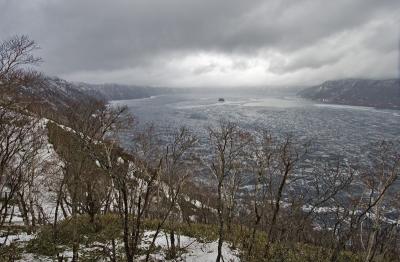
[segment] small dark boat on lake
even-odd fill
[[[219,98],[218,101],[220,102],[224,102],[226,100],[223,98]]]

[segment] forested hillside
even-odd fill
[[[327,81],[319,85],[302,90],[298,94],[303,97],[325,103],[342,104],[348,105],[363,106],[391,109],[400,109],[400,79],[377,80],[359,79],[346,79],[344,80]]]
[[[98,99],[107,101],[114,100],[123,100],[132,99],[143,98],[175,92],[178,90],[170,88],[162,87],[154,87],[134,86],[114,84],[101,84],[99,85],[82,83],[75,84],[78,89],[87,94]]]

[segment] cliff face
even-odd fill
[[[400,109],[400,79],[377,80],[355,79],[347,79],[345,80],[341,80],[327,81],[319,85],[307,88],[298,93],[301,97],[327,103],[343,104],[361,106],[369,106],[378,108],[395,109]]]

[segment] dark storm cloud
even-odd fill
[[[355,70],[353,75],[367,75],[373,70],[372,75],[378,77],[395,76],[395,60],[398,44],[398,31],[400,4],[398,0],[338,0],[334,1],[318,0],[252,0],[248,1],[238,0],[223,1],[207,0],[198,1],[176,0],[112,0],[0,0],[0,39],[16,34],[28,34],[42,46],[41,54],[45,61],[42,69],[50,74],[63,76],[73,80],[83,80],[97,82],[112,81],[161,85],[196,85],[200,82],[204,84],[215,84],[219,81],[229,84],[232,75],[241,74],[254,80],[242,80],[246,84],[295,83],[307,77],[311,82],[326,78],[338,78],[348,76],[356,58],[371,64]]]

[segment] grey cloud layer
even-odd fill
[[[337,0],[333,1],[319,0],[252,0],[248,1],[238,0],[225,1],[205,0],[200,1],[174,0],[112,0],[0,0],[0,39],[19,33],[28,34],[42,46],[41,54],[46,62],[42,69],[50,74],[65,76],[74,80],[99,81],[113,81],[162,85],[178,84],[193,85],[203,75],[205,84],[217,84],[219,78],[222,83],[232,74],[250,70],[253,59],[265,61],[265,75],[257,71],[253,84],[281,84],[298,82],[306,76],[311,82],[326,78],[337,78],[349,76],[370,75],[376,77],[395,77],[399,32],[400,0]],[[228,69],[226,63],[220,64],[212,61],[204,63],[193,62],[185,65],[190,68],[182,68],[180,60],[203,53],[235,58]],[[352,73],[348,71],[356,64],[354,59],[363,59],[363,64]],[[183,82],[176,81],[178,77],[185,78]],[[218,72],[218,77],[209,75]]]

